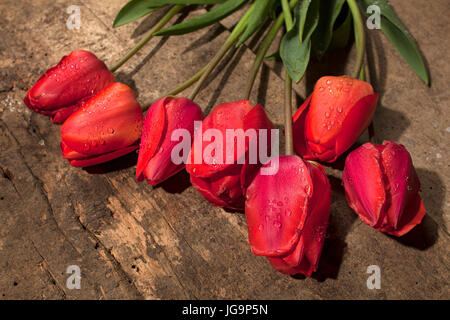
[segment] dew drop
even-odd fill
[[[343,110],[342,106],[338,106],[337,108],[337,112],[342,113],[343,111]]]
[[[88,151],[92,148],[91,147],[88,143],[85,143],[83,148],[85,152],[86,151]]]
[[[273,223],[274,227],[278,228],[279,229],[280,229],[282,225],[281,224],[279,221],[274,221]]]
[[[258,228],[261,232],[264,228],[264,227],[261,223],[258,227]]]
[[[107,130],[109,134],[114,134],[115,130],[112,128],[108,128]]]
[[[305,193],[309,194],[311,189],[312,188],[308,185],[306,185],[304,189],[305,191]]]
[[[332,84],[331,83],[331,80],[327,80],[326,83],[328,85]]]
[[[279,201],[278,200],[277,204],[279,207],[283,206],[283,202]]]

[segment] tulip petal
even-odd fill
[[[144,131],[141,140],[141,145],[148,145],[147,140],[153,140],[158,141],[157,135],[161,133],[160,141],[156,151],[145,165],[145,177],[150,184],[155,185],[160,183],[182,170],[185,165],[185,161],[180,164],[176,164],[172,157],[172,152],[175,146],[180,143],[178,140],[172,140],[172,135],[176,129],[181,129],[187,131],[190,136],[188,143],[190,147],[192,143],[192,135],[194,131],[194,121],[201,121],[203,117],[202,111],[198,105],[186,98],[165,99],[164,105],[166,120],[166,128],[163,132],[152,129],[152,126],[159,125],[149,118],[151,125],[144,127]],[[137,174],[144,164],[145,159],[141,162],[139,158]],[[148,151],[143,154],[142,158],[147,158],[150,153]],[[156,137],[151,134],[155,132]],[[187,154],[184,155],[186,161]]]
[[[381,154],[386,176],[390,187],[389,192],[390,207],[386,216],[384,225],[379,230],[398,236],[400,236],[410,231],[416,225],[420,223],[425,214],[425,210],[421,199],[418,193],[420,189],[420,183],[416,173],[410,156],[408,152],[404,147],[393,142],[384,142],[385,147]]]
[[[382,221],[386,213],[387,202],[386,199],[386,183],[382,167],[381,153],[374,145],[367,143],[349,154],[346,159],[343,175],[343,183],[345,188],[347,201],[352,208],[359,216],[363,222],[374,227],[378,226]]]
[[[34,111],[51,117],[53,123],[61,123],[85,102],[95,95],[107,86],[115,82],[114,76],[108,69],[104,63],[93,54],[84,50],[76,50],[61,59],[59,63],[45,72],[28,92],[24,100],[27,107]]]
[[[127,147],[135,143],[139,138],[141,133],[143,117],[140,106],[136,100],[133,91],[126,85],[119,83],[114,83],[89,100],[85,105],[74,113],[66,120],[61,128],[61,138],[68,147],[77,152],[91,156],[104,154]]]
[[[338,156],[342,154],[351,147],[366,129],[367,129],[371,122],[375,111],[378,98],[378,94],[371,94],[360,99],[348,113],[342,124],[342,129],[336,138],[335,149],[335,157],[330,161],[335,161]]]
[[[144,177],[142,174],[146,168],[148,163],[157,150],[161,142],[163,134],[166,130],[167,123],[166,112],[164,105],[168,97],[165,97],[154,102],[149,108],[145,117],[143,127],[139,151],[139,155],[137,163],[136,177],[137,181],[143,181]]]
[[[257,156],[265,152],[261,149],[263,148],[267,149],[265,153],[266,157],[272,155],[271,144],[272,138],[272,134],[271,130],[274,129],[274,126],[266,114],[261,104],[258,104],[247,113],[244,120],[244,131],[255,129],[257,133],[256,137],[257,141],[246,140],[245,157],[245,161],[241,171],[241,186],[244,195],[248,186],[256,175],[261,165],[261,159]],[[253,143],[258,146],[258,150],[250,150],[253,155],[249,155],[250,143]],[[262,135],[266,135],[266,145],[260,144]],[[244,155],[237,155],[237,159],[238,159]]]
[[[331,202],[331,188],[327,177],[322,167],[315,167],[312,163],[307,163],[313,182],[314,190],[317,192],[314,192],[311,200],[312,206],[312,211],[307,218],[301,236],[301,241],[305,247],[304,254],[304,260],[307,260],[299,264],[302,273],[309,277],[312,272],[317,270],[317,268],[326,236],[326,232],[328,224]]]
[[[225,207],[227,207],[227,203],[224,201],[214,193],[212,191],[211,184],[208,178],[198,178],[193,175],[190,175],[190,180],[192,184],[199,193],[203,195],[204,198],[214,206]]]
[[[301,273],[309,277],[317,268],[326,236],[326,231],[328,224],[331,201],[331,187],[322,166],[317,167],[310,163],[306,162],[306,165],[311,175],[312,181],[314,187],[312,197],[310,201],[311,210],[307,217],[298,242],[293,250],[285,256],[281,257],[270,257],[269,260],[274,268],[283,273],[290,274],[294,274]]]
[[[202,132],[199,132],[195,135],[193,145],[189,156],[190,162],[186,167],[187,171],[192,175],[193,174],[198,177],[209,177],[219,171],[224,170],[230,166],[236,166],[236,162],[238,158],[237,151],[237,142],[234,143],[234,163],[227,163],[227,152],[232,152],[226,146],[226,130],[244,129],[244,120],[246,115],[252,108],[251,104],[246,100],[229,103],[224,103],[216,106],[206,118],[202,121]],[[214,150],[218,152],[222,152],[222,161],[214,163],[206,163],[204,157],[216,155],[210,155],[205,151],[206,147],[209,150]],[[216,141],[215,139],[211,142],[203,142],[205,134],[211,129],[216,130],[217,134],[221,134],[221,141]],[[201,150],[201,154],[202,163],[194,163],[196,158],[195,153]],[[203,147],[199,150],[195,147],[196,144]]]
[[[305,158],[312,159],[317,159],[321,161],[332,162],[358,139],[359,135],[365,130],[370,122],[375,108],[374,97],[365,99],[366,96],[370,96],[374,94],[372,86],[367,82],[345,76],[341,77],[323,77],[318,80],[311,98],[310,106],[307,113],[305,121],[304,133],[306,144],[306,150],[299,145],[300,152],[305,153]],[[340,139],[337,146],[336,139]],[[371,103],[367,106],[362,103]]]
[[[312,181],[304,161],[296,156],[279,156],[279,171],[273,175],[266,175],[258,174],[247,189],[245,211],[249,233],[249,238],[252,251],[255,255],[274,256],[285,255],[292,250],[298,241],[300,233],[308,214],[308,205],[312,192]],[[271,164],[267,163],[263,168]]]
[[[302,156],[307,155],[308,151],[305,139],[305,122],[309,109],[311,101],[312,95],[310,95],[305,101],[301,107],[297,110],[293,117],[293,136],[295,152]]]
[[[133,145],[135,146],[126,147],[122,149],[118,150],[112,152],[89,158],[81,159],[68,160],[69,163],[74,167],[86,167],[95,165],[107,162],[114,159],[121,157],[127,154],[132,152],[138,148],[138,145]]]

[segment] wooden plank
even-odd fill
[[[448,247],[448,197],[444,188],[449,185],[448,156],[448,117],[442,117],[448,109],[447,61],[443,67],[432,64],[433,86],[430,90],[411,72],[384,38],[376,32],[370,33],[372,70],[371,79],[383,96],[375,120],[377,140],[392,139],[400,141],[411,151],[422,182],[422,193],[428,212],[424,224],[400,241],[380,233],[361,223],[347,205],[340,182],[340,171],[329,169],[334,192],[330,227],[318,273],[311,279],[296,279],[282,275],[273,270],[265,259],[250,254],[244,215],[212,207],[187,183],[187,174],[180,174],[156,189],[134,180],[136,154],[90,170],[73,169],[59,155],[59,127],[49,123],[47,118],[28,112],[21,99],[40,73],[60,59],[61,55],[77,48],[90,49],[111,64],[139,39],[138,35],[153,23],[150,17],[118,29],[111,29],[112,17],[126,1],[110,0],[107,6],[100,6],[97,1],[55,1],[50,5],[44,0],[17,1],[7,0],[0,3],[0,12],[5,19],[0,24],[5,36],[0,39],[0,211],[0,293],[3,298],[83,298],[94,299],[115,298],[180,299],[184,298],[315,299],[358,298],[448,298]],[[132,86],[141,102],[151,101],[191,76],[215,53],[229,33],[232,23],[228,22],[222,27],[214,27],[181,37],[154,39],[119,72],[118,79]],[[250,48],[237,50],[208,82],[197,101],[205,111],[217,103],[240,99],[246,76],[254,55]],[[446,7],[445,1],[435,1],[429,10],[423,10],[423,4],[416,0],[407,5],[400,1],[392,1],[404,21],[418,40],[428,58],[445,60],[436,44],[444,34],[438,32],[439,23],[431,21],[433,33],[423,25],[431,20],[417,17],[423,13],[428,17]],[[282,73],[279,64],[268,63],[261,73],[251,99],[265,104],[271,118],[278,126],[282,126]],[[332,55],[313,67],[313,75],[295,89],[302,98],[320,72],[331,70],[335,72],[351,69],[352,55],[344,68],[327,69],[342,55]],[[82,8],[82,28],[78,31],[67,31],[65,8],[76,3]],[[65,286],[67,265],[78,264],[82,271],[82,290],[70,290]],[[368,290],[366,267],[373,264],[380,265],[382,273],[382,290]],[[180,14],[198,15],[203,9],[199,8],[193,12]]]

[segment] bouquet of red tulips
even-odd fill
[[[245,212],[251,250],[256,255],[265,256],[276,270],[291,275],[301,273],[309,277],[317,269],[327,230],[331,201],[331,187],[322,163],[332,163],[346,154],[343,182],[348,203],[364,223],[393,236],[402,236],[420,223],[426,213],[419,193],[420,183],[410,155],[404,146],[389,141],[377,146],[369,142],[348,153],[365,130],[370,129],[378,98],[371,84],[365,80],[365,32],[361,12],[370,16],[371,8],[377,5],[381,30],[421,78],[428,84],[428,73],[416,44],[386,0],[149,0],[131,0],[117,14],[114,26],[118,27],[158,10],[166,10],[165,15],[128,54],[110,69],[91,52],[80,50],[74,51],[44,73],[26,95],[24,102],[31,110],[50,117],[52,122],[61,124],[61,149],[63,157],[74,167],[85,167],[100,164],[139,150],[135,179],[157,185],[184,169],[189,173],[192,184],[212,205]],[[141,105],[130,87],[116,81],[113,73],[155,36],[179,36],[214,24],[239,10],[244,13],[217,54],[195,75],[156,101]],[[268,30],[259,45],[243,94],[243,100],[217,105],[206,117],[194,100],[208,76],[232,47],[245,45],[246,41],[268,25]],[[285,67],[285,155],[279,155],[279,133],[260,104],[253,105],[248,101],[256,75],[264,59],[279,59]],[[353,31],[356,48],[356,62],[354,75],[322,76],[310,94],[292,117],[292,81],[300,83],[312,58],[320,59],[326,52],[348,45]],[[213,5],[205,13],[189,20],[164,28],[179,11],[192,5]],[[268,56],[267,51],[282,28],[284,33],[277,52]],[[195,84],[189,98],[175,96]]]

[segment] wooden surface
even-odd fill
[[[447,0],[419,1],[391,0],[395,9],[419,43],[429,64],[432,76],[432,88],[426,87],[378,31],[369,31],[369,56],[371,81],[382,96],[375,117],[376,141],[396,140],[404,144],[411,153],[422,184],[422,195],[428,213],[421,225],[403,238],[397,239],[378,232],[363,224],[346,204],[340,179],[341,171],[327,168],[334,189],[330,225],[318,272],[310,279],[297,279],[277,273],[264,258],[252,255],[249,248],[244,214],[211,207],[188,183],[188,176],[182,173],[157,188],[134,181],[136,154],[87,170],[72,168],[59,154],[59,126],[53,125],[45,117],[29,112],[22,101],[26,91],[48,67],[57,63],[62,56],[77,48],[89,49],[110,65],[126,52],[155,21],[153,15],[118,29],[111,29],[113,18],[126,0],[93,1],[87,0],[30,1],[0,0],[0,208],[0,299],[120,299],[242,298],[247,299],[417,299],[428,298],[449,299],[449,197],[447,191],[450,179],[448,160],[450,128],[449,113],[449,4]],[[118,73],[118,79],[132,86],[141,102],[151,101],[191,76],[216,52],[236,20],[235,15],[221,24],[186,36],[154,39]],[[256,40],[229,56],[199,96],[197,101],[205,111],[221,102],[241,99],[247,72],[254,56]],[[253,91],[252,103],[262,102],[272,119],[279,127],[282,123],[283,82],[280,64],[268,63],[262,70]],[[352,69],[353,50],[328,55],[324,61],[314,63],[305,83],[296,87],[298,106],[320,74],[339,74]],[[368,265],[379,265],[381,270],[381,290],[369,290],[366,285]],[[68,290],[66,268],[70,265],[81,266],[81,290]],[[79,4],[81,11],[81,30],[68,30],[66,7]],[[204,9],[199,8],[179,15],[174,20],[200,14]]]

